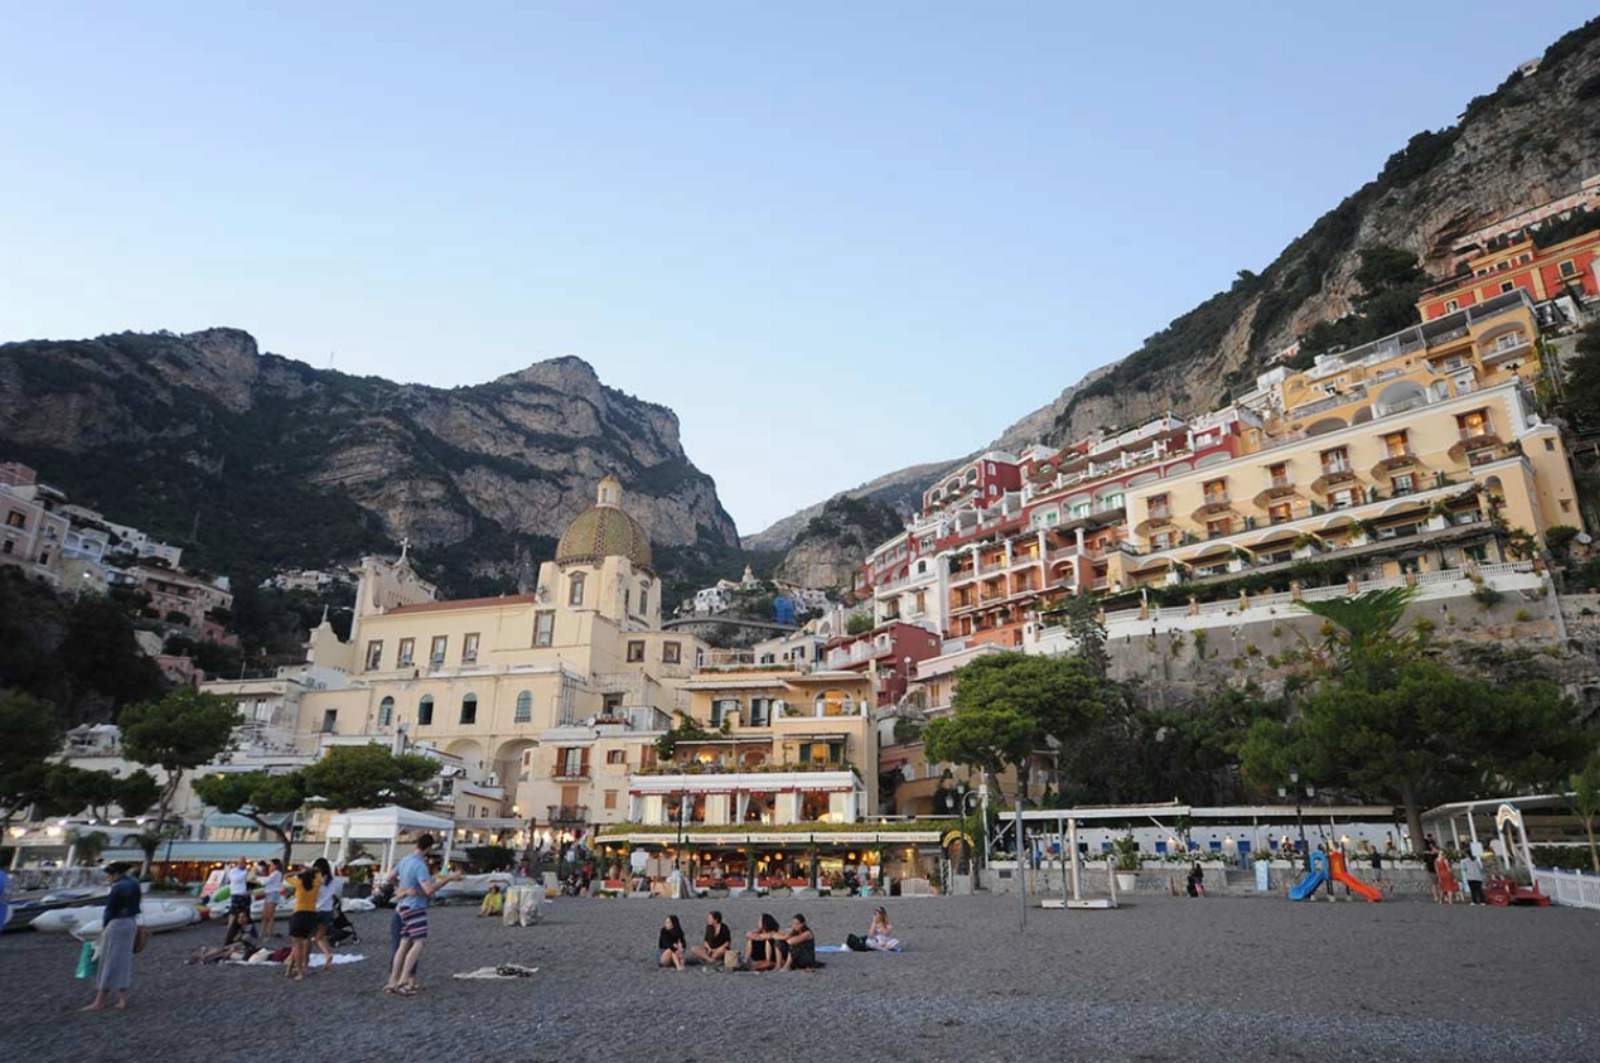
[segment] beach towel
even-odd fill
[[[819,954],[830,953],[845,953],[851,951],[847,945],[843,944],[837,945],[816,945],[815,952]]]
[[[269,967],[283,966],[282,961],[252,958],[251,960],[229,960],[223,962],[228,965]],[[333,962],[335,966],[365,961],[364,955],[354,954],[336,953],[333,957]],[[325,958],[320,953],[310,956],[308,967],[313,968],[326,966]],[[270,956],[264,951],[256,955],[262,957]]]
[[[539,968],[509,963],[496,966],[482,967],[470,971],[454,973],[452,978],[464,980],[513,980],[529,977],[538,972]]]

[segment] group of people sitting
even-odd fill
[[[703,943],[690,949],[677,915],[667,915],[658,934],[659,966],[684,970],[686,965],[696,963],[728,969],[762,972],[814,969],[823,966],[816,961],[815,936],[803,915],[794,914],[786,931],[772,914],[762,914],[756,927],[746,934],[743,951],[733,952],[731,933],[720,911],[712,910],[707,916]]]
[[[732,934],[720,911],[712,910],[707,914],[703,942],[690,949],[678,916],[667,915],[658,934],[658,966],[682,971],[690,964],[752,972],[814,970],[825,966],[816,959],[816,937],[803,915],[795,914],[785,929],[772,914],[763,913],[754,928],[745,934],[743,949],[733,950]],[[884,908],[877,907],[866,936],[850,935],[846,946],[854,951],[900,952],[901,943],[896,939]]]

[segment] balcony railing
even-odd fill
[[[577,805],[553,805],[548,807],[548,821],[553,824],[577,824],[588,823],[588,811],[587,806]]]
[[[551,778],[558,780],[587,780],[590,776],[589,766],[585,765],[574,768],[559,765],[551,770]]]
[[[1209,491],[1204,494],[1203,499],[1203,505],[1217,505],[1229,503],[1230,499],[1229,492],[1225,490],[1220,491]]]
[[[1322,472],[1324,476],[1331,476],[1351,474],[1354,470],[1348,461],[1339,460],[1326,462],[1322,463]]]
[[[1146,517],[1150,520],[1170,520],[1172,516],[1172,512],[1169,506],[1148,506]]]

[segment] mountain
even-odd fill
[[[442,389],[321,370],[259,349],[243,330],[215,328],[185,335],[125,333],[78,341],[38,340],[0,344],[0,455],[25,461],[82,504],[186,547],[186,562],[251,580],[282,565],[321,566],[410,540],[419,563],[452,594],[493,593],[527,582],[571,517],[593,503],[596,482],[609,471],[625,484],[624,506],[649,532],[664,580],[689,585],[736,562],[740,552],[734,524],[718,500],[714,483],[686,458],[674,412],[603,385],[590,365],[572,356],[543,361],[484,384]]]
[[[903,514],[882,501],[842,494],[827,501],[818,514],[810,518],[794,539],[776,572],[777,578],[813,588],[828,589],[851,588],[853,574],[874,547],[902,531],[904,526]]]
[[[963,459],[953,459],[949,461],[926,463],[895,471],[838,494],[833,497],[877,501],[905,517],[920,509],[922,493],[942,472]],[[742,537],[742,545],[749,551],[787,551],[813,518],[820,516],[829,500],[824,500],[779,520],[760,532]]]
[[[1101,428],[1111,430],[1137,425],[1169,411],[1192,416],[1226,404],[1231,393],[1248,388],[1269,359],[1321,323],[1348,323],[1366,291],[1358,279],[1365,253],[1412,252],[1423,269],[1437,276],[1447,275],[1455,264],[1449,252],[1455,239],[1521,208],[1574,192],[1584,178],[1600,171],[1600,17],[1563,36],[1546,50],[1532,73],[1514,72],[1493,92],[1470,101],[1454,126],[1419,133],[1385,162],[1378,175],[1317,220],[1258,274],[1242,269],[1229,287],[1182,315],[1122,359],[1095,370],[1007,428],[990,446],[1013,451],[1033,442],[1061,444]],[[891,482],[908,494],[926,487],[954,462],[904,468],[848,493],[864,497],[873,483]],[[774,550],[818,508],[813,506],[747,539]],[[1306,346],[1301,358],[1317,353]]]

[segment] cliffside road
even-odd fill
[[[906,953],[825,955],[826,969],[812,974],[750,975],[653,969],[657,925],[670,910],[697,940],[706,909],[720,907],[739,938],[761,912],[806,914],[824,943],[866,929],[874,901],[781,899],[731,902],[556,901],[542,926],[514,931],[459,907],[434,912],[421,996],[407,1001],[381,995],[389,912],[355,915],[367,961],[293,985],[271,970],[184,967],[182,960],[197,944],[220,942],[223,927],[214,924],[156,936],[136,964],[133,1013],[80,1015],[72,1010],[91,995],[72,978],[76,943],[45,934],[10,934],[0,942],[0,983],[8,986],[3,1038],[16,1059],[98,1058],[113,1042],[126,1058],[209,1061],[227,1054],[361,1060],[431,1056],[544,1060],[691,1059],[1009,1060],[1021,1058],[1106,1060],[1600,1058],[1591,990],[1600,976],[1600,914],[1573,910],[1496,910],[1437,907],[1425,902],[1292,904],[1273,899],[1150,899],[1111,913],[1029,913],[1027,937],[1019,940],[1015,906],[1005,898],[889,900],[888,908]],[[452,982],[447,974],[508,960],[541,968],[530,981]]]

